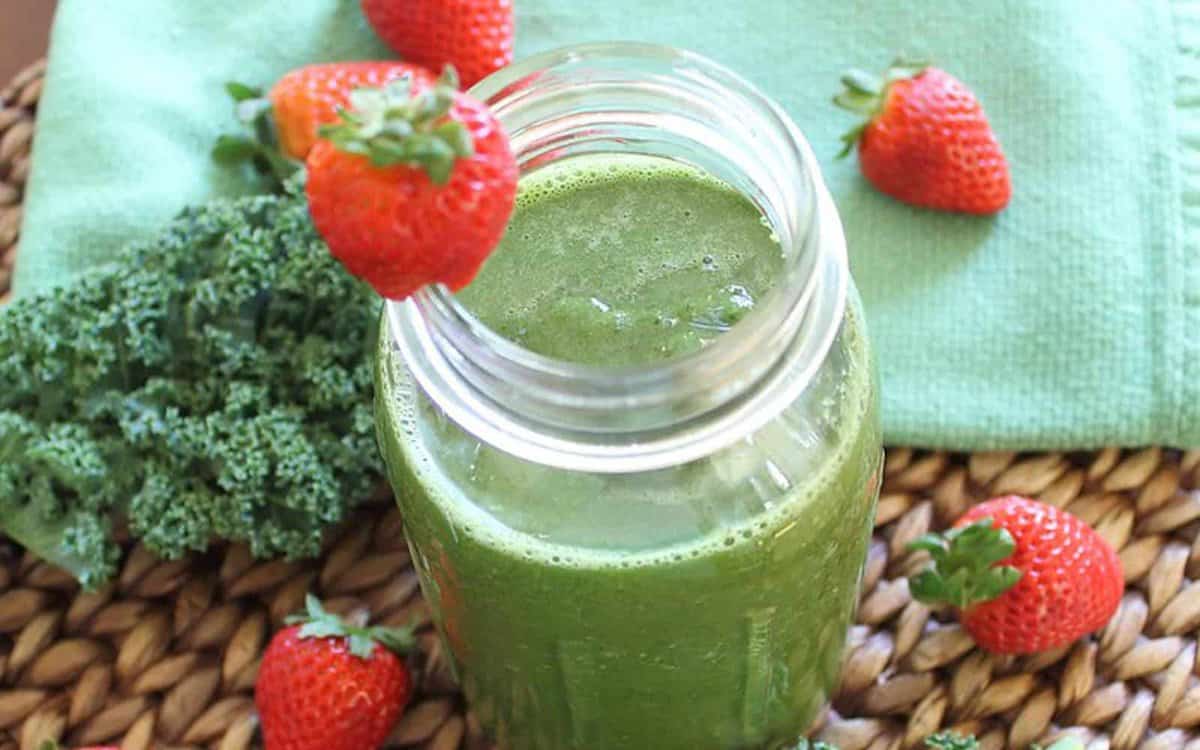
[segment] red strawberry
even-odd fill
[[[316,598],[310,595],[307,600],[307,617],[289,618],[291,626],[275,635],[264,654],[256,683],[255,702],[259,713],[266,750],[372,750],[380,746],[394,726],[411,694],[411,676],[395,652],[412,648],[412,633],[395,629],[354,626],[323,610]]]
[[[928,534],[911,543],[910,548],[926,550],[932,555],[931,567],[909,580],[913,597],[928,603],[949,603],[959,609],[963,625],[980,646],[995,653],[1023,655],[1062,647],[1104,626],[1117,610],[1125,587],[1122,564],[1111,546],[1085,522],[1055,507],[1016,495],[992,499],[969,510],[944,535]]]
[[[463,85],[468,87],[512,61],[514,29],[512,0],[362,0],[362,9],[377,34],[403,58],[436,70],[451,64],[459,71]]]
[[[319,141],[308,157],[306,190],[313,222],[333,253],[351,273],[369,282],[382,296],[399,299],[427,284],[441,282],[456,290],[468,284],[502,237],[515,200],[518,169],[506,136],[491,112],[481,103],[455,89],[452,71],[448,75],[438,86],[410,99],[406,84],[398,81],[385,90],[357,91],[354,102],[357,111],[344,113],[342,124],[321,129],[328,140]]]
[[[850,71],[842,79],[846,89],[833,100],[840,106],[868,117],[867,122],[844,135],[844,157],[857,143],[861,172],[878,190],[901,201],[918,206],[977,214],[996,213],[1006,206],[1012,194],[1008,163],[978,100],[964,84],[938,68],[896,62],[882,79],[860,71]]]
[[[393,61],[372,61],[367,62],[342,62],[311,65],[291,71],[278,80],[266,96],[258,89],[239,83],[230,83],[225,87],[236,103],[235,114],[251,133],[248,137],[224,135],[219,138],[212,154],[219,160],[230,163],[252,160],[281,182],[297,170],[318,138],[318,126],[337,122],[339,109],[348,106],[351,93],[356,89],[382,86],[408,75],[415,90],[430,88],[436,81],[436,75],[418,65]]]

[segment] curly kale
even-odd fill
[[[114,574],[119,552],[113,538],[114,527],[125,527],[159,555],[173,559],[223,538],[247,543],[257,557],[302,557],[318,553],[323,528],[342,519],[353,504],[368,495],[381,470],[371,419],[372,387],[369,362],[378,299],[333,260],[312,227],[303,198],[293,189],[289,194],[216,202],[186,211],[153,240],[131,246],[114,262],[69,285],[0,308],[0,527],[34,551],[70,569],[86,586],[100,585]]]

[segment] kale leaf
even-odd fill
[[[368,496],[381,471],[371,415],[373,392],[369,362],[379,310],[378,298],[334,261],[312,226],[302,194],[294,184],[284,195],[221,200],[184,212],[154,239],[129,246],[113,263],[86,272],[76,282],[0,307],[0,528],[36,553],[65,567],[89,587],[112,578],[120,555],[113,529],[125,528],[163,558],[176,558],[221,538],[247,543],[257,557],[305,557],[318,553],[324,528],[345,518],[349,507]]]

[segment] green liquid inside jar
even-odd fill
[[[782,250],[758,209],[741,194],[700,170],[659,158],[640,156],[577,157],[537,171],[523,179],[516,209],[504,239],[474,282],[459,294],[460,302],[493,330],[535,352],[558,359],[593,365],[647,364],[697,350],[732,327],[770,291],[783,268]]]
[[[378,359],[378,418],[382,446],[422,583],[472,706],[503,749],[692,750],[778,747],[795,739],[833,688],[857,593],[877,493],[880,457],[875,388],[859,311],[852,302],[829,360],[809,389],[831,397],[795,403],[765,427],[717,454],[683,465],[630,474],[570,472],[514,458],[466,434],[418,392],[384,330]],[[508,235],[459,302],[490,327],[528,349],[554,358],[597,365],[647,364],[701,349],[719,335],[738,336],[737,321],[769,293],[784,264],[780,247],[754,205],[730,187],[695,169],[653,157],[575,157],[525,176]]]

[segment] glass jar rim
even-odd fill
[[[800,395],[828,354],[844,313],[849,279],[843,231],[810,146],[784,110],[739,75],[697,54],[665,46],[627,42],[574,45],[526,58],[481,81],[469,93],[489,104],[509,132],[523,169],[543,157],[527,144],[526,129],[505,120],[519,120],[522,109],[538,109],[537,97],[551,87],[573,89],[574,103],[605,86],[627,86],[650,97],[682,90],[684,106],[695,106],[694,121],[721,116],[714,107],[741,107],[737,119],[772,157],[754,159],[759,178],[772,184],[757,201],[779,236],[787,259],[784,277],[764,302],[727,334],[698,351],[657,363],[616,367],[566,362],[532,352],[492,331],[465,309],[445,286],[427,287],[403,302],[387,302],[386,316],[391,336],[420,387],[452,420],[481,440],[524,459],[571,470],[606,472],[644,471],[682,463],[708,455],[759,428]],[[568,77],[581,71],[590,73],[587,90]],[[614,107],[616,115],[633,117],[632,108]]]

